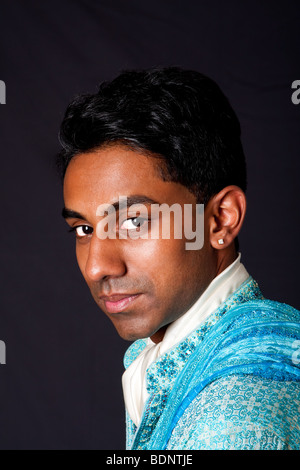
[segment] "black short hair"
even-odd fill
[[[165,162],[166,178],[181,183],[195,194],[198,202],[206,204],[212,196],[228,185],[236,185],[246,191],[246,164],[240,137],[240,123],[228,100],[215,82],[201,73],[176,67],[142,70],[125,71],[112,81],[102,83],[97,93],[77,96],[67,108],[60,130],[60,140],[62,148],[57,160],[63,178],[70,160],[77,154],[91,151],[108,144],[119,143],[162,158]]]

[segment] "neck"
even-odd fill
[[[238,255],[235,249],[231,249],[234,247],[228,247],[228,249],[223,251],[218,250],[217,255],[216,265],[216,269],[214,279],[220,274],[237,259]],[[161,328],[149,338],[156,344],[160,343],[164,338],[167,329],[170,324],[168,324]],[[207,283],[206,289],[212,280],[211,278]],[[181,316],[185,313],[184,311]]]
[[[153,342],[157,344],[161,342],[163,339],[166,331],[169,325],[166,325],[160,329],[152,336],[150,338]]]
[[[238,254],[233,246],[229,246],[227,249],[223,250],[218,250],[217,257],[216,272],[215,277],[216,277],[220,274],[237,259],[238,255]]]

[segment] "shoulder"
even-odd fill
[[[297,449],[300,445],[300,382],[278,381],[247,375],[233,375],[216,380],[206,387],[192,402],[186,410],[173,431],[167,449],[236,449],[240,450],[251,449],[264,449],[268,450],[287,449]]]
[[[300,318],[300,311],[288,304],[274,300],[263,298],[261,299],[250,300],[244,304],[241,305],[241,307],[251,309],[251,310],[256,309],[268,311],[268,310],[278,312],[278,313],[289,317],[289,318],[299,320]]]
[[[242,326],[245,321],[249,324],[258,324],[262,322],[294,322],[298,324],[300,323],[300,311],[290,305],[273,300],[262,298],[264,299],[251,299],[243,303],[235,305],[230,309],[228,311],[224,319],[228,324],[232,319],[232,326]]]

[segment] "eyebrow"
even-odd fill
[[[125,198],[127,199],[122,200],[122,198],[117,201],[113,203],[111,203],[111,206],[117,211],[121,210],[126,207],[129,207],[135,204],[159,204],[159,203],[151,198],[148,197],[143,195],[135,195]],[[62,210],[62,215],[64,219],[74,218],[79,219],[86,220],[86,219],[83,215],[78,212],[68,208],[64,207]]]
[[[81,219],[85,220],[85,217],[79,213],[75,211],[64,207],[62,210],[62,215],[64,219],[74,218]]]

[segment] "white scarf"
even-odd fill
[[[139,426],[144,406],[148,396],[146,388],[146,371],[150,365],[167,351],[180,342],[203,323],[208,317],[212,313],[233,293],[237,290],[240,286],[249,276],[248,272],[240,261],[241,255],[240,252],[236,260],[216,277],[212,281],[199,298],[187,312],[168,326],[163,339],[160,343],[156,344],[149,337],[145,348],[123,374],[122,381],[125,405],[130,417],[135,424]]]

